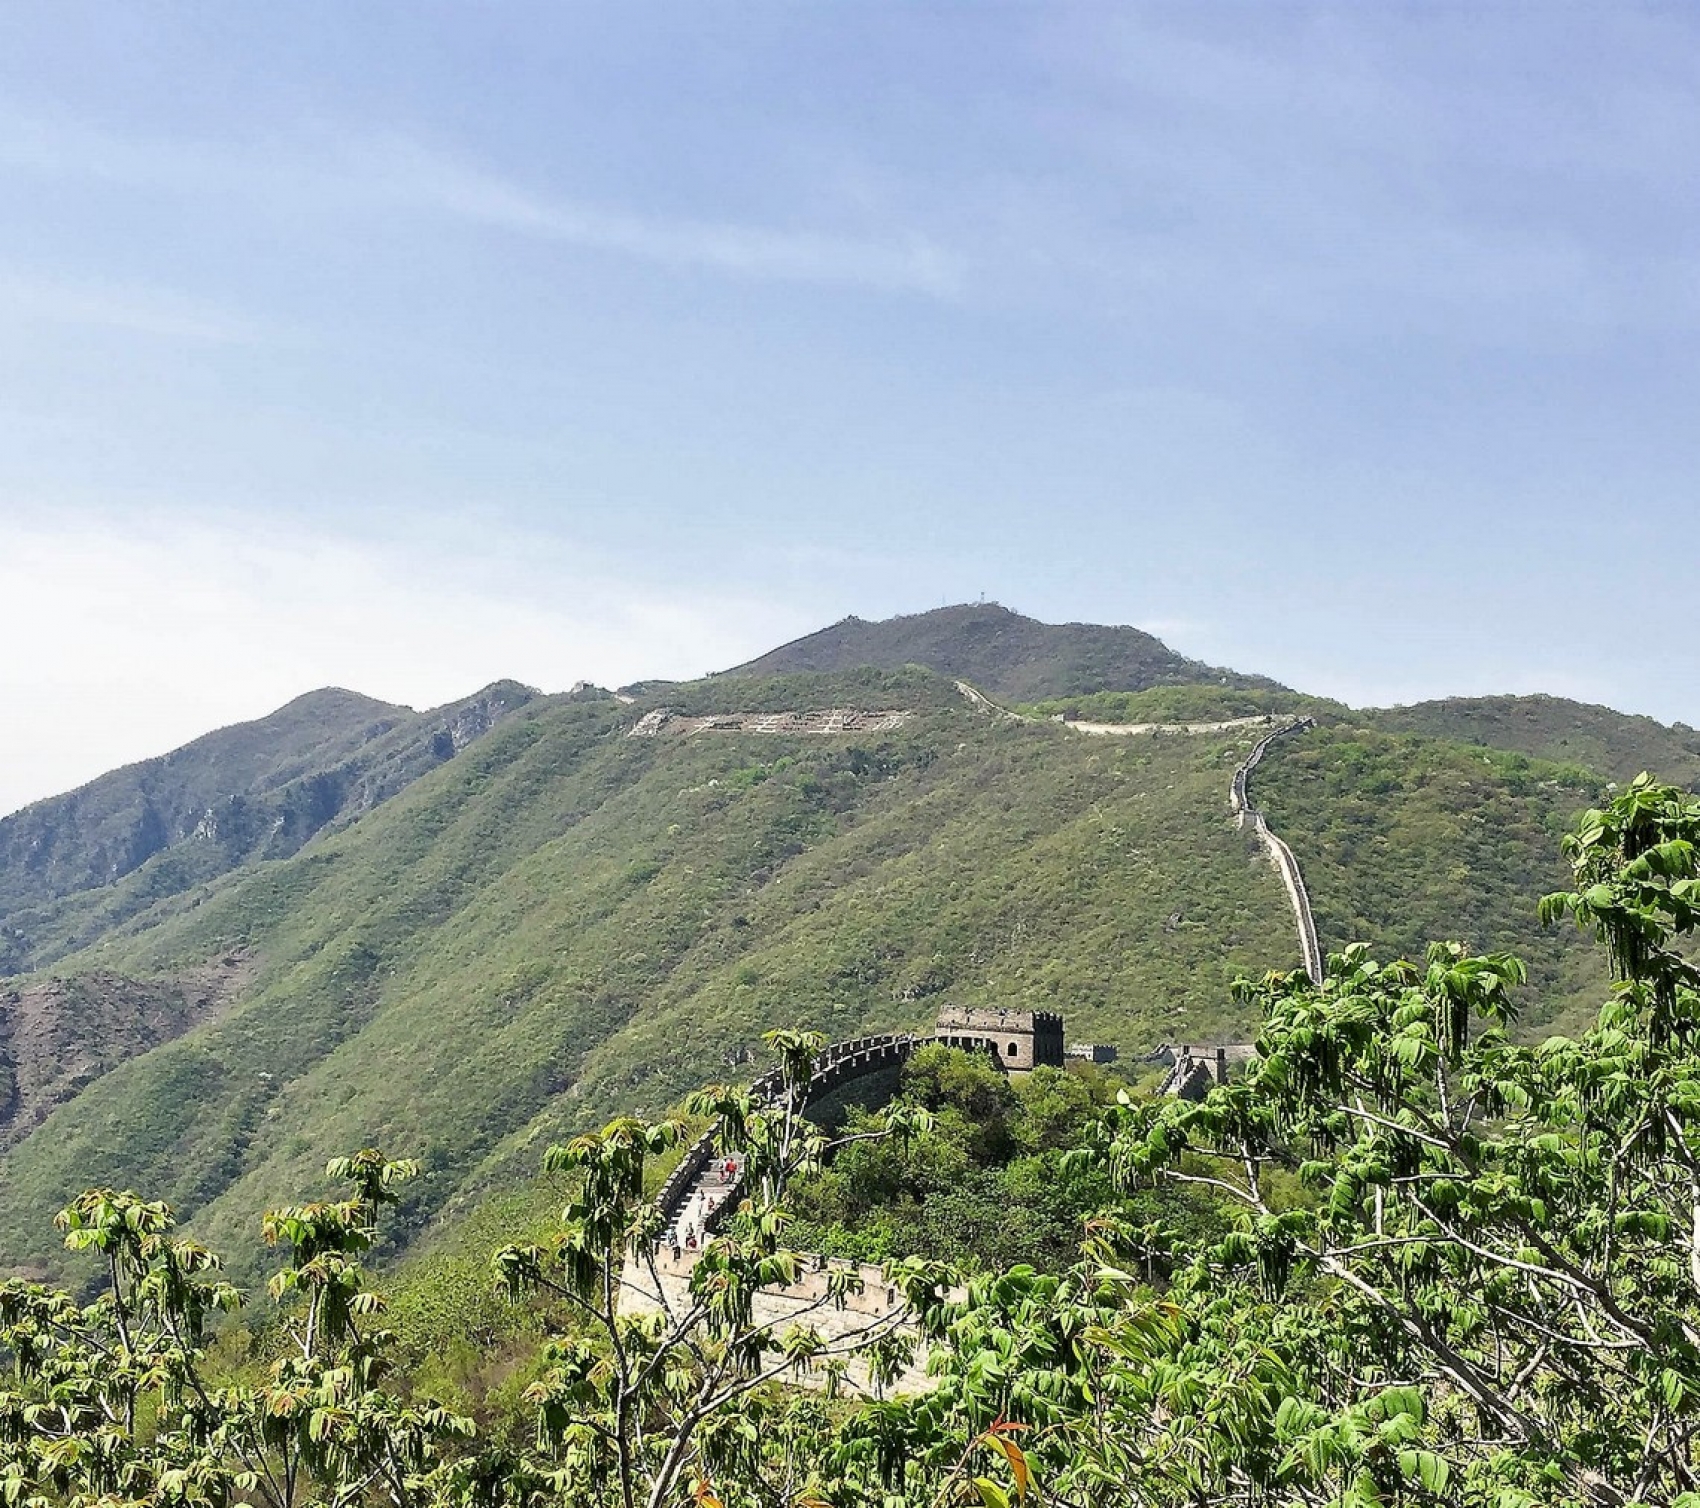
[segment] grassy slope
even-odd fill
[[[803,1022],[833,1034],[927,1022],[941,997],[1064,1007],[1075,1033],[1137,1049],[1165,1037],[1236,1031],[1224,986],[1237,971],[1293,963],[1295,947],[1278,885],[1225,816],[1225,786],[1244,739],[1088,741],[1063,730],[941,710],[877,741],[724,735],[634,741],[615,735],[632,711],[594,702],[524,713],[351,829],[218,887],[147,933],[89,956],[129,971],[168,970],[245,940],[266,959],[257,989],[224,1019],[118,1068],[56,1114],[0,1166],[0,1258],[51,1259],[44,1218],[66,1193],[93,1180],[127,1184],[173,1199],[222,1247],[247,1248],[258,1209],[313,1187],[327,1154],[374,1141],[428,1164],[406,1216],[415,1227],[458,1194],[533,1168],[540,1139],[631,1105],[658,1111],[688,1086],[731,1072],[728,1059],[773,1025]]]
[[[1626,715],[1612,709],[1549,696],[1499,697],[1448,699],[1360,714],[1359,719],[1390,732],[1419,734],[1517,751],[1545,760],[1582,766],[1624,782],[1644,769],[1693,789],[1700,789],[1700,733],[1683,725],[1667,726],[1647,717]]]
[[[1599,954],[1575,929],[1541,930],[1534,919],[1538,897],[1568,881],[1558,842],[1575,814],[1596,798],[1599,777],[1515,754],[1341,724],[1325,726],[1273,746],[1253,781],[1252,797],[1296,852],[1306,878],[1324,948],[1333,951],[1352,941],[1367,941],[1379,956],[1420,956],[1428,941],[1457,939],[1477,950],[1511,949],[1531,966],[1527,1029],[1570,1025],[1597,1006],[1606,982]]]

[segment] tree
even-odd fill
[[[170,1209],[126,1193],[93,1189],[57,1217],[69,1248],[96,1256],[106,1280],[94,1302],[82,1305],[68,1293],[13,1279],[0,1285],[0,1344],[13,1361],[14,1384],[0,1395],[0,1494],[10,1504],[151,1502],[218,1505],[258,1501],[272,1508],[379,1501],[403,1508],[427,1501],[426,1480],[449,1446],[470,1433],[471,1424],[432,1402],[407,1402],[385,1388],[387,1334],[377,1323],[384,1301],[367,1287],[360,1256],[371,1247],[377,1214],[414,1168],[369,1150],[332,1162],[327,1173],[351,1186],[344,1199],[276,1210],[265,1218],[265,1238],[288,1249],[291,1259],[269,1286],[281,1307],[283,1351],[257,1385],[215,1381],[206,1370],[207,1320],[241,1302],[209,1250],[177,1235]]]
[[[917,1459],[939,1464],[996,1417],[1034,1425],[1026,1450],[1054,1502],[1152,1504],[1264,1503],[1699,1504],[1695,1451],[1700,1422],[1700,977],[1686,950],[1700,912],[1700,800],[1641,778],[1604,809],[1587,812],[1565,845],[1577,887],[1542,901],[1543,916],[1591,927],[1607,947],[1617,984],[1588,1034],[1522,1047],[1507,1034],[1524,969],[1515,959],[1436,946],[1424,965],[1375,963],[1360,946],[1334,957],[1320,987],[1293,973],[1245,987],[1264,1015],[1255,1065],[1199,1103],[1122,1104],[1101,1150],[1124,1189],[1168,1182],[1209,1189],[1240,1213],[1230,1234],[1188,1254],[1166,1293],[1136,1281],[1137,1257],[1161,1235],[1110,1216],[1094,1232],[1090,1261],[1059,1281],[1017,1271],[980,1287],[946,1323],[957,1344],[944,1389],[925,1404],[871,1418],[846,1446],[846,1462],[884,1460],[885,1480],[921,1490]]]
[[[874,1382],[889,1381],[907,1362],[914,1345],[895,1306],[878,1316],[823,1324],[863,1282],[854,1268],[829,1268],[819,1298],[789,1307],[781,1321],[758,1305],[759,1290],[795,1284],[814,1262],[784,1244],[786,1187],[840,1144],[911,1132],[927,1123],[924,1114],[896,1105],[881,1126],[830,1140],[802,1115],[821,1037],[813,1033],[778,1032],[767,1035],[780,1065],[755,1091],[710,1087],[691,1099],[688,1109],[713,1120],[715,1142],[739,1164],[742,1199],[683,1277],[663,1268],[661,1212],[643,1194],[646,1162],[680,1143],[684,1125],[623,1119],[547,1152],[544,1169],[577,1175],[581,1185],[550,1244],[506,1247],[493,1263],[515,1297],[542,1290],[564,1303],[579,1320],[579,1334],[550,1343],[547,1370],[528,1395],[539,1410],[538,1450],[505,1468],[504,1495],[522,1498],[570,1489],[571,1502],[666,1508],[680,1500],[685,1483],[699,1503],[803,1502],[818,1486],[824,1433],[815,1403],[773,1396],[772,1383],[811,1370],[839,1379],[851,1358],[866,1366]],[[915,1288],[941,1277],[918,1265],[906,1275]]]

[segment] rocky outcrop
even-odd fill
[[[0,976],[46,967],[144,908],[253,861],[285,858],[328,829],[351,822],[475,742],[537,695],[519,684],[503,681],[452,705],[421,714],[333,689],[309,694],[266,718],[218,731],[167,755],[111,773],[62,797],[50,798],[0,820]]]
[[[222,1013],[254,978],[258,963],[248,952],[230,952],[198,968],[170,978],[138,979],[99,970],[63,978],[31,979],[0,988],[0,1149],[22,1138],[43,1121],[54,1108],[127,1059],[147,1051]]]

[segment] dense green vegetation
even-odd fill
[[[1622,784],[1644,770],[1691,789],[1700,787],[1700,733],[1682,724],[1667,726],[1649,718],[1551,696],[1531,695],[1448,699],[1360,714],[1359,718],[1389,732],[1417,734],[1520,752],[1550,762],[1588,768]]]
[[[991,1270],[1023,1264],[1058,1272],[1076,1260],[1085,1220],[1112,1198],[1112,1187],[1103,1168],[1083,1166],[1070,1150],[1080,1146],[1125,1083],[1112,1074],[1082,1063],[1010,1077],[982,1057],[935,1045],[918,1051],[903,1068],[898,1102],[928,1112],[929,1128],[905,1138],[852,1140],[825,1169],[798,1184],[792,1203],[797,1220],[788,1238],[805,1249],[868,1263],[911,1255]],[[1141,1195],[1148,1217],[1208,1229],[1209,1204],[1162,1190]],[[857,1110],[842,1128],[851,1137],[868,1134],[878,1123],[878,1115]]]
[[[741,712],[754,713],[844,707],[866,711],[903,710],[957,711],[962,709],[962,697],[950,680],[921,665],[908,664],[887,668],[860,666],[832,672],[801,671],[756,679],[730,673],[701,680],[655,687],[638,700],[638,707],[663,706],[692,716]]]
[[[1527,960],[1540,1002],[1530,1013],[1529,1029],[1574,1023],[1596,1001],[1604,980],[1599,958],[1575,932],[1539,928],[1535,920],[1536,901],[1564,878],[1557,845],[1574,814],[1591,800],[1601,784],[1596,774],[1495,749],[1465,746],[1335,724],[1275,744],[1255,774],[1252,797],[1300,858],[1325,951],[1362,941],[1384,955],[1419,956],[1429,937],[1454,935],[1480,951],[1515,950]]]
[[[748,1508],[1053,1502],[1071,1508],[1198,1508],[1198,1504],[1599,1508],[1635,1502],[1697,1508],[1694,1454],[1700,1377],[1700,971],[1687,954],[1700,918],[1700,799],[1641,779],[1565,837],[1568,888],[1542,899],[1547,920],[1576,923],[1605,946],[1614,987],[1582,1034],[1523,1048],[1508,1035],[1526,985],[1518,960],[1436,944],[1424,964],[1375,962],[1362,947],[1335,956],[1321,985],[1293,972],[1239,988],[1261,1021],[1256,1062],[1200,1102],[1118,1100],[1089,1128],[1065,1073],[998,1087],[959,1054],[930,1053],[887,1112],[828,1135],[801,1116],[819,1035],[773,1032],[779,1075],[767,1096],[716,1086],[690,1098],[744,1170],[740,1203],[669,1286],[653,1173],[691,1134],[682,1122],[621,1118],[544,1153],[544,1175],[564,1179],[565,1204],[543,1240],[521,1225],[489,1259],[507,1294],[552,1333],[523,1365],[527,1438],[484,1426],[443,1399],[440,1373],[408,1375],[365,1267],[379,1224],[419,1169],[368,1150],[329,1164],[341,1196],[269,1212],[264,1229],[282,1258],[251,1361],[210,1346],[209,1318],[239,1303],[206,1248],[181,1238],[166,1207],[102,1189],[77,1197],[59,1217],[66,1244],[99,1261],[102,1295],[93,1305],[18,1279],[0,1282],[0,1338],[14,1371],[0,1398],[0,1477],[12,1501],[33,1504],[388,1504],[392,1508]],[[1099,1180],[1080,1260],[1048,1272],[1027,1263],[976,1276],[912,1255],[889,1261],[872,1296],[853,1267],[821,1268],[791,1243],[790,1195],[861,1149],[995,1140],[1020,1128],[1030,1144],[1072,1135],[1067,1171]],[[917,1343],[932,1352],[924,1387],[883,1397]],[[1141,1197],[1168,1188],[1211,1216],[1189,1222]],[[822,1401],[790,1385],[858,1386],[860,1398]]]

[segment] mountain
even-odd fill
[[[1668,727],[1649,717],[1625,714],[1606,707],[1543,695],[1444,699],[1361,714],[1360,718],[1388,731],[1411,733],[1517,751],[1546,760],[1583,766],[1622,782],[1645,770],[1692,789],[1700,789],[1700,732],[1681,723]]]
[[[322,831],[353,820],[453,756],[537,694],[515,683],[503,681],[457,703],[422,713],[335,688],[311,692],[259,720],[213,732],[173,752],[111,772],[68,794],[37,802],[0,821],[0,975],[41,967],[102,937],[159,902],[254,861],[287,856]]]
[[[268,789],[320,768],[413,715],[409,710],[334,687],[307,693],[264,718],[212,732],[168,754],[119,769],[65,795],[38,802],[0,821],[0,911],[107,884],[138,868],[160,850],[188,836],[209,810],[232,798]]]
[[[286,857],[252,863],[153,908],[61,967],[72,983],[93,972],[168,985],[229,956],[248,960],[251,982],[181,1031],[112,1066],[51,1112],[0,1159],[0,1263],[48,1269],[64,1261],[45,1222],[70,1191],[92,1181],[137,1187],[170,1200],[222,1249],[249,1256],[258,1210],[311,1187],[330,1154],[369,1143],[423,1159],[428,1176],[411,1186],[400,1229],[404,1241],[480,1193],[530,1175],[546,1141],[632,1108],[660,1112],[692,1085],[740,1072],[768,1028],[804,1023],[834,1036],[926,1025],[944,1001],[1062,1009],[1071,1035],[1141,1053],[1168,1039],[1242,1040],[1249,1026],[1227,991],[1235,975],[1297,966],[1296,934],[1281,886],[1254,841],[1226,818],[1231,772],[1265,729],[1256,723],[1193,735],[1093,737],[1047,719],[1019,720],[974,706],[941,677],[917,669],[669,687],[668,705],[543,698],[384,804]],[[1548,1015],[1600,987],[1579,937],[1532,927],[1533,899],[1563,874],[1552,837],[1589,790],[1536,773],[1482,768],[1480,749],[1384,735],[1396,770],[1427,760],[1463,829],[1506,836],[1495,867],[1453,882],[1445,835],[1417,826],[1396,852],[1397,885],[1360,895],[1350,867],[1328,867],[1333,803],[1286,796],[1310,734],[1272,752],[1256,791],[1308,863],[1319,854],[1318,904],[1373,939],[1393,932],[1412,887],[1442,919],[1475,904],[1529,952]],[[1330,763],[1354,801],[1363,795],[1349,759]],[[1386,800],[1353,821],[1404,820]]]
[[[4,871],[23,903],[4,917],[16,959],[53,968],[0,983],[0,1265],[52,1272],[67,1262],[46,1222],[70,1192],[100,1181],[168,1198],[217,1246],[252,1264],[254,1217],[266,1204],[301,1196],[332,1154],[372,1143],[425,1163],[401,1213],[400,1242],[533,1172],[543,1144],[624,1110],[662,1111],[695,1084],[741,1073],[773,1026],[811,1025],[833,1036],[927,1025],[941,1003],[1060,1008],[1071,1034],[1140,1054],[1167,1040],[1242,1041],[1250,1026],[1227,990],[1235,975],[1297,966],[1296,936],[1282,887],[1252,837],[1228,818],[1231,775],[1278,711],[1307,710],[1319,726],[1271,746],[1252,794],[1303,864],[1325,947],[1365,939],[1385,956],[1442,936],[1523,952],[1532,966],[1523,1030],[1574,1020],[1605,988],[1597,957],[1573,929],[1540,930],[1534,901],[1565,878],[1557,837],[1623,760],[1670,773],[1686,732],[1546,701],[1532,721],[1516,701],[1491,719],[1418,709],[1357,713],[1246,676],[1128,686],[1137,653],[1151,676],[1186,674],[1182,661],[1136,630],[1040,626],[993,607],[830,630],[853,667],[761,676],[750,668],[637,696],[543,697],[506,685],[423,715],[334,692],[309,700],[305,725],[225,733],[17,815],[52,829],[55,865]],[[1001,697],[1046,696],[1082,721],[1193,726],[1110,736],[973,701],[952,684],[970,662],[983,680],[1002,658]],[[167,840],[113,883],[86,883],[134,826],[139,801],[151,800]],[[1115,647],[1121,690],[1064,692],[1092,645]],[[292,826],[298,793],[322,779],[334,797]],[[895,667],[861,663],[873,644]]]
[[[429,1174],[410,1196],[407,1230],[471,1191],[532,1170],[544,1139],[634,1106],[660,1111],[697,1083],[737,1072],[770,1027],[804,1022],[834,1035],[929,1023],[943,999],[1064,1007],[1074,1034],[1142,1049],[1174,1035],[1243,1031],[1226,986],[1237,972],[1296,963],[1297,945],[1280,885],[1249,838],[1223,820],[1231,768],[1251,745],[1247,729],[1219,739],[1089,740],[1051,722],[1021,722],[977,710],[938,677],[915,671],[763,684],[760,702],[840,709],[913,710],[900,725],[866,733],[755,732],[733,727],[632,735],[648,709],[595,700],[530,706],[380,807],[287,857],[255,864],[156,906],[132,928],[64,964],[147,980],[174,979],[234,952],[253,958],[254,981],[228,1008],[98,1077],[7,1153],[0,1167],[0,1262],[59,1261],[45,1220],[71,1187],[97,1181],[148,1189],[184,1209],[223,1246],[244,1247],[259,1207],[311,1186],[329,1154],[373,1142],[423,1159]]]
[[[850,617],[724,673],[734,677],[761,677],[802,672],[840,672],[864,666],[893,670],[912,663],[970,683],[995,697],[1022,703],[1102,691],[1140,691],[1157,685],[1207,683],[1240,688],[1283,689],[1275,681],[1216,668],[1178,655],[1153,636],[1135,628],[1079,624],[1047,625],[993,603],[959,605],[876,622]]]

